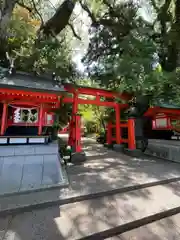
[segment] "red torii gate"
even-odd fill
[[[70,84],[64,84],[65,92],[71,94],[71,96],[64,96],[64,92],[60,91],[40,92],[42,91],[33,91],[30,89],[19,89],[13,88],[1,87],[0,96],[0,101],[3,105],[0,130],[0,135],[3,136],[8,126],[36,126],[38,129],[38,135],[41,136],[42,132],[43,126],[45,126],[44,119],[44,114],[47,112],[52,112],[56,109],[60,107],[60,100],[62,99],[64,103],[73,103],[72,112],[72,120],[70,124],[69,144],[74,147],[75,152],[81,152],[81,144],[80,117],[78,114],[78,104],[94,104],[100,106],[111,107],[115,109],[115,125],[110,128],[115,127],[116,131],[116,135],[115,139],[117,144],[120,144],[124,142],[128,142],[129,149],[133,150],[137,147],[135,145],[134,123],[134,119],[129,119],[127,124],[121,123],[120,118],[121,109],[127,108],[129,104],[117,103],[115,99],[121,99],[127,101],[131,99],[133,95],[126,93],[120,93],[102,89],[86,87]],[[39,113],[39,119],[37,123],[25,124],[15,124],[7,119],[8,111],[8,104],[13,104],[17,106],[37,106]],[[128,140],[122,139],[121,134],[121,127],[128,127]],[[80,95],[85,95],[94,96],[96,99],[84,99],[80,98]],[[105,100],[101,98],[109,98]]]
[[[111,107],[115,109],[115,126],[109,126],[108,124],[107,140],[110,144],[110,140],[108,140],[108,137],[112,128],[115,127],[116,131],[116,144],[120,144],[124,142],[128,143],[128,147],[132,150],[136,149],[135,139],[134,124],[134,119],[129,119],[127,123],[121,123],[120,119],[120,115],[121,109],[127,108],[128,104],[119,103],[115,102],[115,98],[121,99],[127,101],[132,98],[132,94],[124,93],[120,93],[112,91],[102,89],[87,87],[79,86],[71,84],[65,84],[64,87],[67,92],[72,94],[72,97],[66,97],[62,99],[64,103],[73,103],[72,112],[72,119],[69,125],[69,139],[68,144],[74,147],[75,152],[82,152],[81,143],[80,118],[78,114],[78,104],[94,104],[100,106]],[[121,134],[121,127],[128,127],[128,139],[122,139]],[[84,95],[95,96],[95,99],[85,99],[79,98],[79,95]],[[104,97],[112,100],[110,101],[104,100],[103,102],[100,97]]]

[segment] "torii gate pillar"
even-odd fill
[[[77,114],[78,110],[78,94],[76,93],[74,93],[73,103],[72,112],[72,117],[71,122],[69,128],[69,136],[68,145],[70,145],[73,149],[74,152],[80,152],[82,151],[81,142],[81,116]]]

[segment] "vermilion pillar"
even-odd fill
[[[120,121],[120,105],[117,103],[115,107],[116,122],[116,143],[119,144],[121,143],[121,136]]]
[[[76,121],[76,116],[78,109],[78,94],[76,93],[74,93],[73,101],[72,112],[72,125],[71,123],[72,131],[72,137],[73,145],[75,144],[76,140],[76,134],[77,130],[76,132],[77,128],[76,130],[77,126]]]
[[[75,132],[76,130],[75,134],[76,138],[75,136],[75,150],[76,152],[80,152],[82,151],[81,142],[81,116],[77,115],[76,118],[76,123]]]
[[[78,111],[78,94],[76,93],[74,93],[73,102],[72,111],[72,115],[76,115]]]
[[[128,121],[128,148],[131,150],[135,150],[136,148],[135,133],[135,119],[133,118],[129,118]]]
[[[1,135],[4,135],[5,133],[6,126],[7,114],[8,104],[7,103],[3,103],[3,109],[1,123]]]
[[[69,126],[69,133],[68,144],[69,146],[73,146],[73,117],[70,121]]]
[[[41,135],[42,134],[43,122],[43,104],[40,105],[39,114],[39,119],[38,123],[39,121],[38,131],[38,135]]]
[[[171,123],[171,119],[168,115],[167,118],[167,127],[168,129],[172,129]]]
[[[69,135],[68,145],[71,145],[74,149],[75,152],[80,152],[82,151],[81,144],[81,118],[78,114],[77,116],[78,108],[78,93],[74,93],[73,101],[72,112],[72,118],[70,126]]]
[[[108,145],[112,144],[112,123],[110,122],[108,122],[107,127],[107,134],[106,138],[107,142]]]

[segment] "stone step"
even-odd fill
[[[136,228],[132,230],[111,238],[107,238],[107,240],[179,240],[180,238],[180,214],[177,214],[170,217],[163,218],[162,220],[156,221],[154,222],[138,228]]]
[[[123,231],[132,230],[132,226],[137,226],[137,223],[141,223],[141,226],[148,223],[148,219],[152,222],[168,216],[169,217],[180,212],[180,182],[167,184],[167,185],[151,187],[119,194],[74,203],[58,206],[57,205],[50,208],[32,210],[21,214],[14,215],[14,217],[9,219],[3,218],[2,226],[4,222],[4,239],[9,239],[17,234],[16,239],[24,239],[28,240],[37,239],[64,239],[68,240],[81,239],[104,239],[122,233]],[[6,220],[8,223],[6,226]]]
[[[90,192],[85,190],[80,190],[78,186],[73,190],[72,185],[67,188],[63,187],[62,188],[56,187],[51,187],[44,189],[38,189],[36,191],[19,192],[15,194],[8,194],[0,197],[0,216],[5,215],[8,213],[17,213],[25,211],[29,211],[31,209],[36,209],[50,207],[56,205],[62,205],[94,199],[110,196],[118,194],[122,194],[128,192],[133,191],[160,185],[165,185],[170,183],[174,183],[180,181],[180,176],[175,178],[171,178],[162,180],[154,181],[150,181],[142,183],[130,185],[114,189],[113,188],[106,190],[97,191],[97,189],[91,189]],[[64,179],[64,182],[67,182],[67,187],[69,182],[67,181],[66,172],[62,171]]]
[[[49,144],[47,145],[27,145],[9,146],[4,146],[0,148],[0,157],[21,156],[41,155],[50,154],[57,154],[58,152],[58,145],[56,144]]]

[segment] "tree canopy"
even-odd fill
[[[76,30],[83,25],[76,26],[78,17],[75,10],[77,6],[86,14],[85,20],[90,19],[88,39],[89,43],[87,51],[82,60],[86,67],[86,71],[89,75],[90,82],[93,80],[100,86],[111,89],[131,91],[141,94],[151,93],[154,98],[164,99],[171,101],[179,102],[179,80],[180,75],[179,64],[179,60],[180,10],[180,0],[151,0],[139,3],[132,0],[125,1],[115,0],[66,0],[60,1],[54,6],[50,1],[24,0],[1,0],[0,37],[1,44],[0,51],[0,57],[1,65],[7,66],[8,62],[5,53],[8,52],[11,58],[15,58],[15,65],[17,69],[25,71],[33,71],[39,74],[56,72],[62,79],[67,78],[75,82],[79,77],[77,69],[72,60],[73,51],[72,42],[72,38],[78,39],[79,43],[83,41],[81,35],[84,29]],[[141,12],[142,8],[147,8],[152,13],[147,21]],[[152,66],[156,66],[154,71]]]
[[[123,2],[123,1],[109,1],[103,1],[104,7],[103,11],[100,11],[97,17],[96,24],[91,26],[91,35],[90,42],[87,54],[83,59],[88,68],[90,76],[109,88],[133,91],[137,94],[152,94],[156,99],[170,101],[175,101],[179,104],[179,73],[178,66],[179,56],[178,37],[179,17],[178,13],[179,5],[179,1],[157,1],[151,0],[149,4],[154,14],[154,18],[150,21],[146,21],[139,12],[140,6],[134,1]],[[159,68],[153,71],[154,62]],[[153,57],[156,53],[157,57]]]

